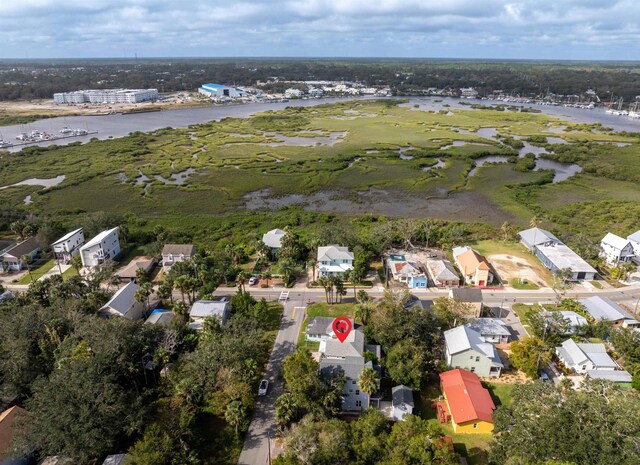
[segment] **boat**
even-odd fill
[[[65,126],[59,132],[62,134],[68,134],[74,131]]]

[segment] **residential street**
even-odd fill
[[[256,406],[238,463],[242,465],[259,465],[268,464],[270,451],[269,438],[274,438],[275,428],[275,401],[283,392],[283,383],[277,379],[278,374],[284,360],[296,347],[298,334],[305,316],[305,293],[293,290],[286,303],[279,331],[265,373],[265,377],[269,382],[269,390],[267,396],[257,398]]]

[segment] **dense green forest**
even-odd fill
[[[397,94],[414,94],[430,87],[457,89],[472,86],[483,95],[499,90],[515,95],[530,96],[544,95],[548,92],[561,95],[583,94],[587,89],[594,89],[604,101],[612,94],[628,102],[634,100],[640,86],[640,74],[635,63],[619,62],[478,61],[473,60],[383,59],[170,59],[134,60],[46,60],[0,61],[0,100],[51,98],[53,93],[88,88],[157,88],[162,92],[194,90],[206,82],[216,82],[232,85],[255,85],[257,81],[282,80],[306,81],[311,80],[358,81],[366,85],[389,85]]]

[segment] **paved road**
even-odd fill
[[[275,430],[275,401],[283,392],[283,382],[276,380],[285,357],[295,350],[299,331],[304,319],[305,297],[305,292],[295,290],[290,293],[289,300],[286,304],[280,326],[264,377],[269,380],[269,391],[266,397],[258,397],[253,417],[246,435],[243,448],[238,461],[238,465],[263,465],[269,463],[269,437],[273,438]]]

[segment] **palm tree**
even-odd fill
[[[320,276],[317,281],[317,283],[323,287],[325,291],[326,300],[328,304],[331,304],[329,297],[330,290],[332,290],[333,286],[333,282],[326,276]]]
[[[364,289],[359,289],[361,290],[358,290],[356,299],[358,303],[361,303],[366,302],[371,300],[368,294]]]
[[[144,282],[138,289],[135,294],[135,300],[139,302],[144,302],[145,306],[145,312],[148,311],[149,305],[149,298],[151,294],[153,289],[153,285],[149,282]]]
[[[272,273],[268,271],[267,271],[263,273],[262,276],[266,281],[267,287],[269,286],[269,283],[272,278]]]
[[[369,409],[370,405],[371,395],[377,392],[378,386],[378,375],[376,371],[372,368],[364,368],[360,374],[358,378],[358,384],[361,391],[368,395],[368,404],[367,406]]]
[[[283,426],[289,424],[296,416],[298,409],[294,396],[290,393],[285,393],[279,397],[276,401],[275,406],[275,413],[276,421],[278,424]]]
[[[331,278],[335,287],[336,293],[337,298],[338,296],[338,303],[342,303],[342,298],[347,292],[345,288],[343,279],[341,277],[337,276],[332,276]]]
[[[245,421],[246,417],[246,410],[244,406],[241,401],[235,400],[228,404],[225,413],[225,419],[230,425],[234,426],[236,434],[237,436],[239,426]]]
[[[358,304],[355,308],[355,315],[354,313],[355,318],[361,320],[362,324],[366,326],[373,310],[373,303],[369,300],[365,300]]]
[[[288,285],[295,272],[295,269],[293,264],[288,260],[282,260],[279,264],[280,273],[282,274],[285,282],[285,286]]]
[[[158,288],[156,292],[156,296],[162,301],[169,299],[173,302],[172,296],[172,292],[173,284],[170,280],[165,280]]]
[[[78,275],[80,273],[79,272],[82,267],[82,262],[80,254],[76,254],[78,255],[73,256],[70,261],[69,263],[74,270],[75,270]]]
[[[244,271],[240,271],[237,276],[236,279],[236,284],[241,288],[243,293],[245,292],[245,282],[247,278],[248,280],[249,275],[248,273]]]
[[[33,277],[31,273],[31,270],[30,265],[31,265],[33,261],[32,257],[28,254],[25,254],[20,257],[21,262],[26,266],[29,275],[32,283],[34,282]]]

